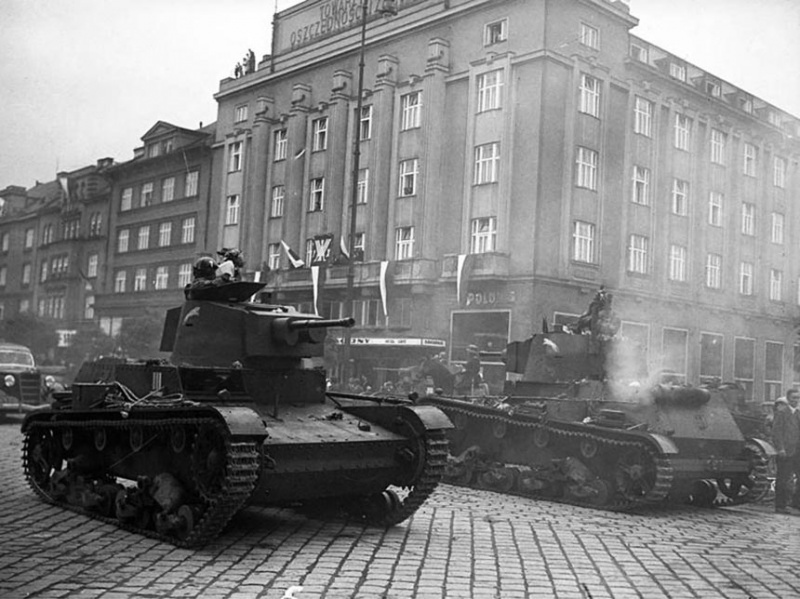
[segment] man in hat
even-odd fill
[[[775,511],[779,513],[794,513],[800,516],[800,482],[795,484],[795,490],[793,494],[791,486],[793,476],[797,476],[800,481],[800,421],[785,396],[775,400],[772,430],[773,442],[776,453]],[[797,512],[791,512],[789,506],[790,495],[792,500],[792,507]]]

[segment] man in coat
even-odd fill
[[[784,396],[775,400],[774,409],[775,411],[772,428],[773,443],[777,453],[776,458],[775,511],[779,513],[792,513],[800,515],[800,483],[796,483],[794,493],[792,493],[792,479],[795,475],[800,482],[800,419],[799,414],[794,412],[788,400]],[[790,496],[792,507],[796,512],[789,509]]]

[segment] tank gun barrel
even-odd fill
[[[338,319],[295,319],[288,322],[288,330],[318,329],[322,328],[343,327],[348,328],[353,327],[355,323],[355,319],[351,317]]]
[[[327,329],[333,327],[352,327],[355,323],[354,318],[335,319],[337,320],[282,317],[272,320],[272,328],[273,338],[279,340],[288,345],[293,346],[302,341],[313,343],[322,343],[325,338]]]

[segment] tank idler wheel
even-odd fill
[[[498,492],[505,493],[509,491],[515,486],[517,479],[517,472],[515,469],[506,467],[494,467],[478,475],[478,483],[481,488]]]
[[[690,496],[690,503],[695,506],[702,507],[712,507],[717,496],[717,489],[711,481],[705,480],[698,480],[693,484]]]

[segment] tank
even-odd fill
[[[353,319],[325,320],[287,307],[247,301],[264,286],[257,283],[223,280],[187,288],[184,306],[167,311],[160,349],[171,352],[169,359],[136,360],[104,359],[83,363],[69,391],[59,394],[48,409],[27,415],[23,423],[23,470],[33,491],[43,500],[117,525],[128,530],[186,547],[204,545],[218,535],[235,514],[247,505],[340,507],[367,523],[388,527],[409,518],[440,482],[447,459],[445,432],[452,424],[436,407],[413,405],[409,400],[376,398],[326,392],[326,372],[320,367],[327,328],[353,326]]]
[[[755,501],[763,498],[769,487],[767,463],[774,450],[765,440],[747,435],[759,429],[750,426],[745,433],[729,407],[731,386],[702,387],[656,383],[648,379],[642,352],[634,343],[618,335],[619,321],[611,309],[611,295],[601,289],[589,309],[572,328],[539,333],[522,342],[509,342],[505,354],[507,378],[503,397],[448,397],[442,394],[428,396],[424,403],[442,408],[456,426],[448,434],[452,454],[444,480],[448,482],[605,509],[624,510],[676,501],[708,506]]]

